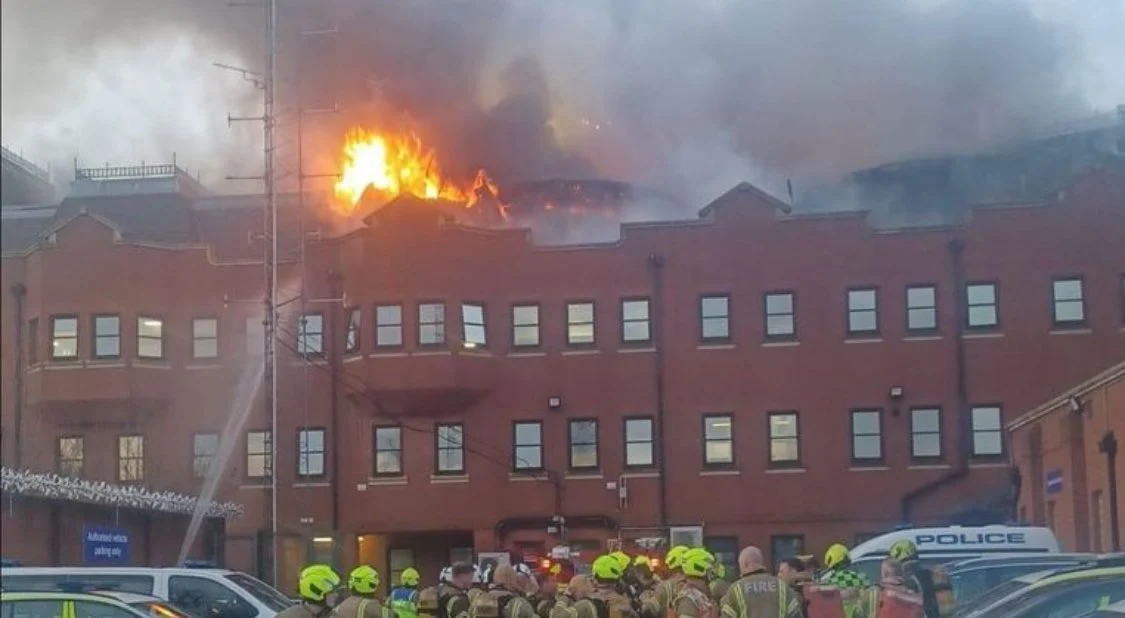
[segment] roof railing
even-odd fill
[[[50,182],[49,172],[23,157],[5,146],[0,145],[3,158],[10,161],[28,173],[46,182]]]
[[[179,173],[187,175],[185,171],[180,169],[174,164],[165,164],[151,165],[143,164],[131,166],[109,166],[97,168],[75,168],[75,180],[92,180],[96,181],[146,179],[157,178],[173,178]]]

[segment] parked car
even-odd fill
[[[959,561],[945,566],[946,571],[958,606],[964,605],[983,593],[1003,583],[1033,572],[1070,568],[1090,563],[1097,559],[1097,555],[1088,553],[1059,553],[1053,554],[991,556]]]
[[[1069,617],[1078,616],[1125,599],[1125,567],[1080,567],[1074,569],[1036,574],[1015,580],[1010,588],[1005,584],[983,595],[968,608],[964,608],[955,615],[959,618],[1018,618]],[[1009,594],[997,594],[1002,587]]]
[[[1095,610],[1079,617],[1080,618],[1125,618],[1125,602],[1119,602],[1104,608]]]
[[[101,595],[79,592],[41,591],[27,591],[23,592],[0,592],[0,606],[4,618],[152,618],[148,614],[116,599]]]
[[[127,592],[121,592],[110,590],[89,590],[91,594],[104,596],[115,599],[150,615],[151,618],[192,618],[191,615],[177,608],[169,602],[154,596]]]

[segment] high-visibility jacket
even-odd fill
[[[387,600],[387,607],[395,614],[396,618],[417,618],[418,612],[418,607],[419,593],[416,588],[404,586],[393,588]]]
[[[391,613],[378,599],[353,594],[336,605],[333,609],[334,618],[390,618]]]
[[[720,601],[722,618],[803,618],[803,601],[798,593],[776,577],[762,569],[745,575],[731,585]]]
[[[675,573],[670,577],[659,582],[656,587],[655,604],[656,615],[662,618],[666,616],[669,607],[681,588],[685,584],[685,579],[683,575],[679,573]]]

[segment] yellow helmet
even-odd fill
[[[611,553],[609,556],[616,560],[621,566],[623,571],[629,567],[631,560],[625,552],[619,550]]]
[[[689,550],[688,546],[678,545],[668,551],[665,557],[665,565],[671,570],[676,570],[680,569],[681,563],[684,556]]]
[[[900,562],[906,562],[917,558],[917,548],[914,542],[908,539],[903,539],[894,543],[889,549],[889,557]]]
[[[849,551],[846,546],[837,543],[829,547],[824,558],[824,566],[827,568],[833,568],[845,564],[849,561]]]
[[[619,561],[611,555],[603,555],[596,559],[592,565],[592,573],[596,579],[609,581],[616,581],[620,579],[624,571]]]
[[[642,555],[637,555],[632,561],[632,565],[638,567],[652,568],[652,563],[648,556]]]
[[[309,566],[302,570],[299,576],[298,592],[300,597],[305,600],[316,603],[323,603],[328,595],[339,587],[341,583],[341,577],[330,567],[321,563]]]
[[[420,575],[418,571],[412,567],[408,567],[400,574],[400,584],[404,586],[417,586],[420,582]]]
[[[720,562],[716,561],[713,566],[711,570],[711,574],[713,578],[718,579],[725,579],[726,573],[725,566]]]
[[[683,555],[680,567],[683,573],[690,577],[706,577],[715,564],[715,556],[705,549],[701,548],[695,548],[688,551]]]
[[[359,594],[374,594],[379,586],[379,576],[377,570],[370,566],[366,565],[362,565],[352,570],[349,576],[349,588],[353,591]]]

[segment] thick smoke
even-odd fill
[[[979,148],[1035,127],[1125,102],[1125,1],[987,0],[483,0],[282,0],[283,150],[291,154],[297,92],[304,107],[338,107],[338,114],[305,116],[306,172],[332,170],[342,134],[351,125],[413,131],[439,151],[447,172],[464,177],[486,166],[502,184],[543,178],[601,176],[643,183],[675,195],[694,207],[745,178],[781,194],[787,178],[807,184],[901,157]],[[3,0],[3,113],[5,142],[45,158],[73,155],[126,162],[173,151],[211,182],[256,160],[255,126],[232,133],[225,126],[226,111],[255,111],[252,87],[210,66],[212,60],[261,67],[260,11],[228,8],[224,2],[154,0]],[[302,36],[297,32],[334,26],[338,34]]]

